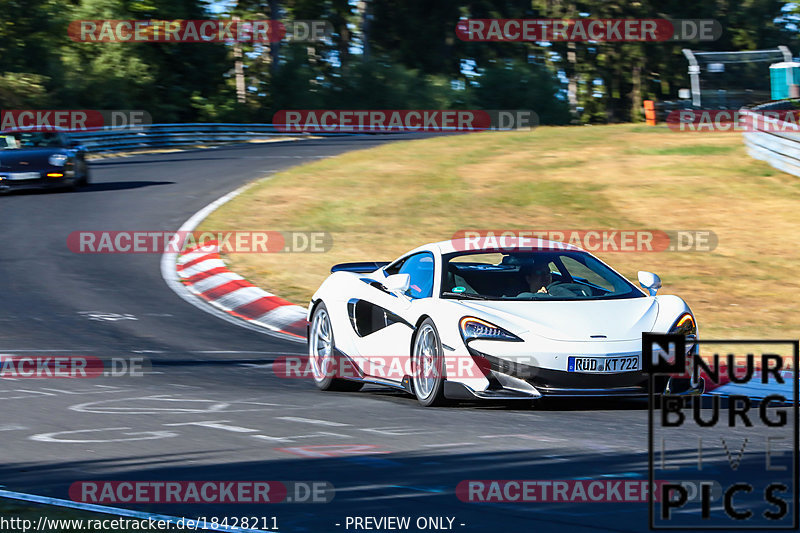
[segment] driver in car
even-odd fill
[[[547,287],[552,281],[552,275],[548,263],[524,264],[519,271],[524,274],[524,278],[529,287],[529,292],[521,292],[517,297],[530,297],[539,294],[549,294]]]

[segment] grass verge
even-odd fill
[[[656,271],[664,281],[663,293],[678,294],[688,302],[698,318],[701,334],[707,338],[780,337],[797,338],[800,324],[796,301],[799,292],[800,236],[800,180],[748,157],[740,135],[729,133],[676,133],[663,128],[618,125],[578,127],[543,127],[531,132],[489,132],[395,143],[298,166],[263,181],[210,216],[200,230],[302,230],[331,232],[334,245],[328,253],[232,254],[226,258],[233,269],[265,289],[304,305],[334,263],[358,260],[388,260],[423,243],[448,239],[460,228],[565,230],[570,229],[603,230],[623,229],[712,230],[720,241],[714,252],[606,253],[596,254],[634,281],[638,270]]]

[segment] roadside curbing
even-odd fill
[[[256,287],[237,274],[230,271],[219,253],[218,242],[208,242],[201,246],[182,251],[168,250],[162,255],[160,265],[161,275],[168,287],[186,302],[223,320],[244,328],[299,343],[305,343],[307,328],[305,309]],[[257,183],[255,181],[228,193],[207,205],[191,217],[178,229],[177,233],[184,234],[194,231],[211,213]]]
[[[306,309],[285,300],[254,285],[239,275],[229,270],[219,254],[219,247],[217,241],[210,241],[202,245],[186,250],[177,256],[176,271],[182,284],[192,293],[218,309],[254,325],[262,327],[272,331],[305,339],[307,330]]]

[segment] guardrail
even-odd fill
[[[782,122],[778,119],[765,121],[761,115],[762,120],[752,121],[755,126],[749,131],[743,133],[744,140],[748,152],[753,158],[765,161],[775,168],[793,175],[800,177],[800,127],[795,123]],[[800,111],[800,99],[787,99],[758,105],[743,109],[742,112],[795,111]]]
[[[230,142],[239,142],[278,137],[302,137],[310,135],[321,136],[348,135],[344,133],[317,133],[309,134],[280,132],[274,124],[207,123],[203,124],[191,123],[187,124],[157,124],[124,128],[70,133],[70,137],[80,143],[90,152],[94,153],[199,144],[212,144]]]

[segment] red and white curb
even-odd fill
[[[291,303],[254,285],[239,275],[229,270],[219,254],[218,242],[209,242],[201,246],[187,250],[178,256],[176,270],[182,282],[187,289],[213,306],[245,321],[277,332],[305,339],[307,325],[305,308]]]
[[[163,254],[161,260],[161,274],[166,283],[176,294],[189,303],[219,318],[245,328],[297,342],[306,342],[306,310],[257,287],[229,269],[219,254],[217,244],[208,242],[204,247],[179,252],[169,251]],[[191,232],[214,211],[255,184],[254,182],[221,197],[196,213],[179,228],[178,232]]]

